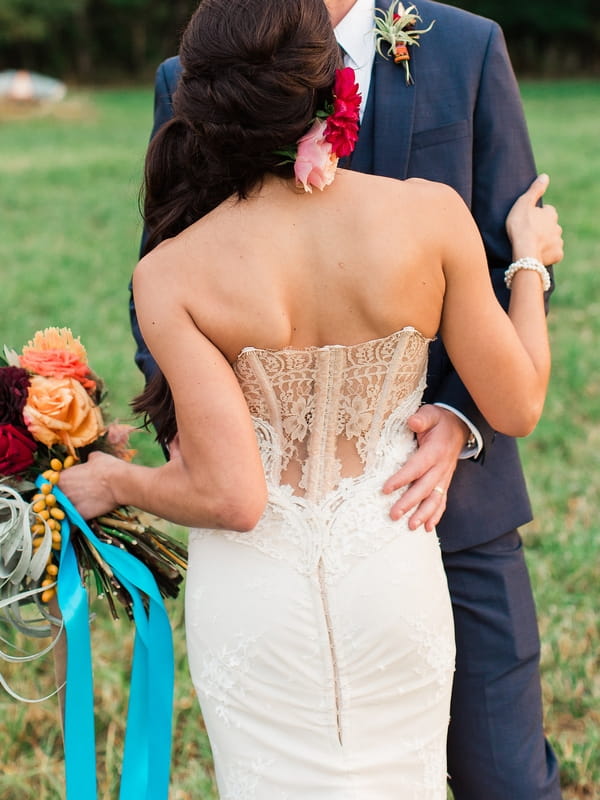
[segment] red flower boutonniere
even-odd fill
[[[417,30],[416,25],[421,19],[415,6],[411,5],[405,9],[400,0],[394,0],[386,11],[376,8],[375,21],[376,50],[382,57],[387,58],[393,57],[395,63],[403,64],[406,76],[406,83],[409,84],[413,82],[409,66],[410,56],[409,47],[413,45],[420,46],[419,37],[430,31],[434,24],[435,20],[426,28]]]

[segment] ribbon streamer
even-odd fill
[[[52,490],[66,515],[61,527],[62,541],[57,587],[58,599],[67,639],[66,689],[64,726],[66,790],[67,800],[96,800],[97,794],[91,649],[87,592],[81,580],[70,534],[70,525],[76,526],[98,551],[111,568],[117,579],[131,596],[136,629],[119,800],[166,800],[168,795],[171,743],[174,667],[172,635],[164,604],[153,575],[147,567],[129,553],[99,540],[67,497],[56,486]],[[40,475],[35,484],[40,488],[47,481]]]

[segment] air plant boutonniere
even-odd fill
[[[413,82],[409,66],[410,56],[409,47],[420,44],[419,40],[420,36],[430,31],[436,21],[434,19],[427,28],[417,29],[417,23],[422,21],[415,6],[411,5],[405,8],[400,0],[394,0],[386,11],[376,8],[375,17],[375,25],[376,49],[379,54],[386,59],[392,57],[395,63],[404,65],[407,85]]]

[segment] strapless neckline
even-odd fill
[[[303,347],[263,348],[251,346],[244,347],[238,354],[231,363],[233,367],[244,355],[251,353],[282,354],[309,353],[319,351],[326,351],[334,349],[342,349],[350,351],[354,349],[372,345],[376,345],[382,342],[391,341],[406,334],[415,334],[425,342],[430,342],[434,340],[428,337],[416,328],[412,326],[405,326],[387,335],[347,345],[341,344],[316,345]]]

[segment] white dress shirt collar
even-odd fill
[[[374,17],[374,0],[356,0],[356,2],[335,28],[334,32],[337,40],[346,53],[344,60],[345,65],[352,67],[355,71],[357,80],[362,97],[361,116],[365,108],[370,82],[372,68],[375,54]]]

